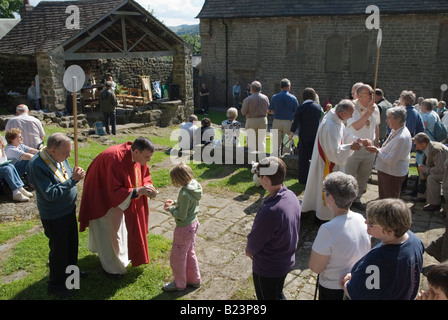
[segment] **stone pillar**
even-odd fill
[[[67,93],[63,83],[63,78],[65,70],[65,59],[63,47],[58,47],[48,52],[36,52],[37,67],[37,71],[39,75],[40,86],[43,108],[52,111],[64,110],[66,106],[66,99]]]
[[[183,45],[177,45],[177,54],[173,56],[173,84],[179,85],[179,92],[181,99],[185,106],[185,118],[189,115],[194,113],[194,103],[193,80],[192,50],[188,44],[184,43]]]

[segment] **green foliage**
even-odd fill
[[[23,1],[21,0],[0,0],[0,18],[15,18],[13,13],[16,12],[17,14],[19,10],[22,5],[23,5]]]
[[[200,55],[201,53],[201,39],[199,35],[196,35],[186,34],[180,36],[182,39],[193,47],[193,55]]]

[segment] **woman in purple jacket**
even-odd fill
[[[270,193],[257,213],[251,231],[247,237],[248,241],[245,254],[253,260],[253,276],[255,291],[259,300],[274,300],[285,299],[283,292],[283,287],[286,276],[295,263],[295,254],[297,247],[301,213],[300,204],[296,195],[283,184],[286,173],[286,165],[281,159],[274,157],[269,157],[260,161],[256,171],[263,187]]]

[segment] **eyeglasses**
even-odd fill
[[[367,223],[369,227],[372,228],[375,226],[380,226],[378,224],[374,224],[374,223],[368,220],[366,220],[366,225]]]
[[[373,91],[369,91],[368,93],[364,92],[360,94],[363,94],[373,96],[375,92]]]

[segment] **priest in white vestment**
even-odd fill
[[[302,212],[312,211],[316,211],[316,216],[319,220],[328,221],[333,218],[333,212],[325,205],[322,188],[324,179],[329,173],[340,170],[354,150],[358,150],[363,146],[371,145],[371,141],[366,139],[361,139],[349,132],[346,128],[344,122],[351,118],[355,107],[352,101],[348,100],[342,100],[336,108],[330,110],[323,119],[318,129],[315,142],[306,186],[302,202]]]

